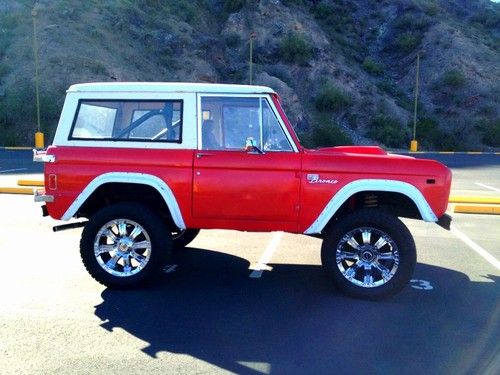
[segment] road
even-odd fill
[[[500,155],[488,154],[451,154],[425,153],[423,154],[416,154],[417,157],[427,158],[431,158],[439,161],[451,168],[453,173],[453,182],[452,186],[453,194],[460,195],[491,195],[500,193]]]
[[[32,151],[28,150],[10,150],[0,149],[0,175],[16,174],[37,173],[41,173],[43,170],[43,164],[39,163],[33,163],[33,155]]]
[[[187,249],[176,256],[160,281],[153,288],[131,291],[111,291],[94,282],[81,265],[78,253],[79,229],[52,234],[53,220],[41,217],[41,211],[29,196],[0,195],[0,254],[4,260],[0,280],[2,299],[0,306],[0,367],[5,374],[102,373],[110,374],[221,373],[256,374],[353,374],[357,373],[454,374],[498,374],[500,370],[500,269],[481,255],[466,239],[498,260],[500,256],[500,216],[453,214],[455,232],[448,232],[436,226],[413,220],[405,220],[415,238],[418,252],[418,262],[411,285],[393,299],[381,302],[368,302],[346,298],[334,290],[322,273],[319,255],[321,241],[310,237],[278,233],[245,233],[213,230],[203,231]],[[454,166],[454,191],[496,194],[481,185],[500,189],[500,156],[490,156],[494,161],[469,160],[478,155],[469,155],[461,165]],[[0,174],[5,169],[0,151]]]

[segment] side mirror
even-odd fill
[[[249,137],[246,139],[245,150],[247,153],[256,154],[264,154],[264,153],[257,145],[253,137]]]

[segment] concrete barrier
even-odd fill
[[[500,205],[470,205],[464,204],[462,205],[455,205],[453,211],[453,212],[457,213],[476,214],[490,214],[499,215],[500,213]]]
[[[449,203],[464,203],[485,204],[500,204],[500,197],[492,197],[472,196],[451,196],[449,199]]]
[[[0,193],[7,194],[14,194],[29,195],[33,195],[33,188],[21,187],[0,187]]]
[[[17,186],[30,186],[43,187],[44,185],[44,181],[42,180],[18,180],[17,184],[19,185]]]

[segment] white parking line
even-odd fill
[[[10,172],[23,171],[28,169],[26,168],[17,168],[17,169],[1,170],[0,169],[0,173],[6,173]]]
[[[451,232],[458,238],[478,254],[484,258],[488,262],[499,270],[500,270],[500,262],[496,258],[474,242],[468,237],[454,226],[452,224],[451,228]]]
[[[275,232],[272,237],[260,259],[256,266],[254,267],[252,273],[248,276],[251,278],[260,278],[264,270],[268,270],[269,268],[267,265],[270,261],[273,254],[278,247],[283,236],[283,232]]]
[[[484,188],[489,189],[493,191],[500,192],[500,189],[498,189],[494,187],[480,183],[476,182],[475,184]]]
[[[179,265],[175,264],[173,265],[168,265],[164,267],[163,271],[166,273],[170,273],[175,272],[178,266]]]

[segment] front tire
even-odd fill
[[[378,300],[390,297],[402,290],[408,283],[411,278],[416,262],[416,251],[414,241],[408,229],[397,217],[379,209],[362,209],[346,216],[331,226],[327,232],[322,245],[321,256],[324,269],[335,285],[341,292],[352,297],[373,300]]]
[[[119,203],[104,208],[92,216],[84,228],[80,243],[80,252],[82,260],[87,270],[94,279],[103,285],[113,288],[129,288],[142,285],[151,280],[160,273],[170,254],[172,246],[171,235],[164,222],[158,214],[146,206],[135,203]]]
[[[180,230],[173,232],[172,233],[173,247],[174,251],[176,251],[184,248],[185,247],[195,239],[200,232],[200,230],[198,229],[186,229],[184,230]]]

